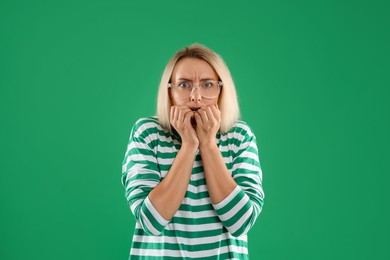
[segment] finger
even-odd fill
[[[199,125],[199,127],[203,125],[203,122],[201,116],[200,117],[199,113],[195,112],[194,114],[196,123],[198,128]]]
[[[209,121],[213,120],[214,122],[215,118],[211,108],[213,106],[207,106],[205,109],[207,116],[207,117]]]
[[[184,120],[185,124],[193,125],[192,124],[191,119],[193,118],[194,114],[191,110],[189,112],[188,110],[185,114]]]
[[[181,106],[180,108],[179,106],[181,117],[180,121],[181,120],[183,121],[185,117],[185,116],[187,113],[191,113],[192,112],[190,108],[186,106]]]
[[[187,106],[185,106],[182,108],[184,112],[185,110],[186,114],[188,112],[192,112],[192,110]]]
[[[171,124],[174,118],[175,106],[171,106],[170,109],[170,118]]]
[[[218,119],[216,120],[218,121],[220,120],[221,114],[221,113],[218,108],[218,107],[217,103],[216,105],[211,106],[211,108],[214,118]]]
[[[178,120],[179,108],[176,106],[174,110],[174,114],[173,117],[175,122],[179,121]]]
[[[189,107],[185,106],[177,106],[177,109],[181,111],[188,112],[186,111],[191,111],[191,109]]]
[[[208,120],[206,109],[206,107],[201,107],[197,112],[201,117],[202,118],[202,122],[205,124]]]
[[[181,125],[183,123],[184,117],[183,109],[178,109],[178,121]]]
[[[220,122],[218,117],[214,116],[213,109],[214,108],[215,110],[215,106],[213,105],[209,106],[208,106],[206,110],[208,118],[209,118],[209,126],[214,129],[215,129],[217,126],[219,130],[220,124]]]

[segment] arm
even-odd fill
[[[207,186],[211,201],[214,204],[218,204],[230,194],[236,188],[237,184],[232,177],[226,166],[222,156],[215,142],[211,143],[202,144],[199,149],[201,154],[205,175]]]
[[[254,224],[262,209],[264,202],[264,193],[262,187],[262,173],[258,157],[258,151],[255,137],[247,126],[243,126],[246,128],[241,128],[240,132],[235,132],[233,139],[235,144],[230,148],[234,150],[232,170],[232,177],[238,185],[227,197],[220,202],[213,205],[217,214],[225,226],[233,236],[238,236],[245,235],[251,228]]]
[[[197,123],[197,133],[199,137],[200,144],[199,149],[201,154],[205,175],[207,186],[211,201],[213,204],[217,204],[227,197],[235,188],[237,184],[233,179],[224,162],[224,160],[215,141],[215,137],[220,126],[221,114],[217,106],[218,105],[204,106],[194,115]]]
[[[155,188],[150,192],[149,197],[156,209],[161,215],[165,219],[171,219],[177,211],[181,204],[184,198],[189,183],[193,165],[195,156],[196,149],[183,145],[179,151],[169,171],[163,181]]]
[[[131,209],[135,217],[137,222],[141,225],[145,232],[155,235],[159,235],[179,208],[185,195],[191,174],[196,151],[198,146],[198,142],[191,142],[191,138],[183,138],[183,143],[169,171],[161,183],[161,178],[159,168],[157,162],[157,156],[154,147],[152,138],[156,139],[157,135],[144,127],[147,124],[137,123],[132,131],[128,147],[123,163],[122,178],[122,182],[126,189],[126,195]],[[186,127],[190,126],[193,131],[190,121],[191,115],[190,110],[181,113],[179,108],[176,114],[171,112],[171,116],[175,116],[175,119],[187,122]],[[187,136],[181,130],[182,137]]]
[[[150,193],[149,197],[158,212],[166,219],[171,219],[177,211],[183,200],[190,180],[196,152],[199,144],[195,131],[191,124],[191,118],[193,115],[192,111],[187,106],[171,106],[170,120],[172,125],[179,133],[182,139],[182,145],[169,171],[162,182]]]
[[[134,126],[131,131],[130,138],[122,165],[122,183],[125,188],[126,197],[131,210],[137,222],[147,234],[159,235],[164,228],[169,222],[161,216],[154,207],[148,196],[151,191],[160,183],[161,176],[159,167],[157,163],[157,156],[154,148],[157,138],[157,132],[156,123],[154,120],[140,119]]]
[[[229,149],[234,153],[233,159],[232,174],[228,171],[221,154],[215,143],[215,134],[213,142],[207,133],[212,132],[214,122],[209,122],[216,119],[217,123],[219,114],[212,106],[210,110],[200,111],[200,116],[198,116],[199,128],[197,131],[200,141],[200,150],[204,167],[207,185],[211,200],[218,216],[231,235],[236,236],[245,235],[253,225],[261,211],[263,204],[264,195],[261,184],[262,178],[255,137],[247,125],[242,124],[235,128]],[[210,126],[209,130],[206,125]]]

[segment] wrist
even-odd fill
[[[181,150],[191,153],[194,153],[195,154],[199,147],[199,143],[197,142],[183,142],[180,149]]]
[[[212,150],[215,149],[219,150],[217,145],[215,141],[211,142],[211,141],[209,142],[201,142],[199,145],[199,150],[204,151]]]

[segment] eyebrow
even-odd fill
[[[182,81],[180,80],[189,81],[194,81],[191,79],[187,79],[189,78],[180,77],[182,78],[178,78],[177,81]],[[215,80],[219,80],[217,79],[212,78],[206,77],[208,78],[201,78],[200,81]]]

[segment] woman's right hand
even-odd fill
[[[194,115],[192,110],[186,106],[171,106],[170,115],[170,123],[176,130],[179,134],[182,140],[182,146],[186,145],[197,150],[199,146],[199,141],[195,130],[191,123],[191,119]]]

